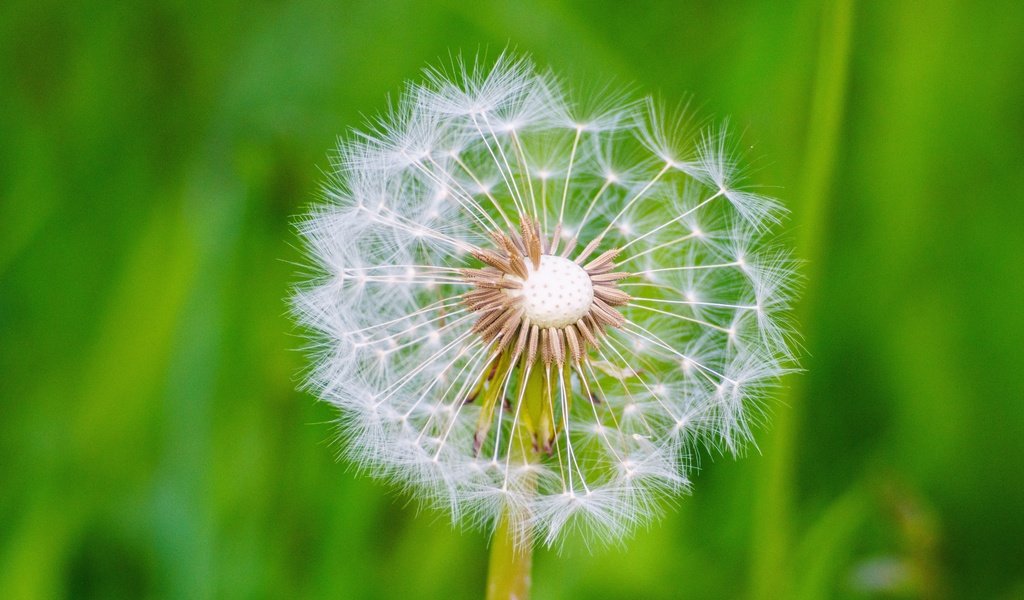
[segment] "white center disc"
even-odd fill
[[[592,305],[594,296],[593,286],[589,274],[581,267],[569,259],[552,255],[542,255],[539,268],[535,270],[531,261],[526,260],[529,275],[521,289],[508,290],[509,296],[522,296],[522,304],[526,317],[530,318],[530,323],[542,328],[558,328],[575,323],[588,313]],[[517,280],[516,276],[505,276]]]

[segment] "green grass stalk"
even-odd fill
[[[829,192],[837,154],[837,145],[844,113],[854,0],[835,0],[823,8],[820,47],[810,112],[799,201],[794,211],[799,221],[796,243],[798,256],[808,262],[805,271],[808,284],[796,314],[798,321],[805,325],[810,322],[815,304],[816,283],[823,254],[822,248],[827,206],[825,197]],[[789,380],[789,387],[782,398],[783,409],[778,411],[764,445],[765,463],[755,504],[752,580],[752,597],[757,600],[788,597],[787,587],[792,578],[793,530],[794,526],[793,507],[795,445],[804,389],[804,377],[796,376]]]

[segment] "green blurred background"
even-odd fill
[[[578,543],[537,555],[535,598],[1024,598],[1024,222],[1021,218],[1024,129],[1024,5],[1018,2],[712,2],[659,4],[565,0],[394,2],[66,2],[6,0],[0,8],[0,593],[1,597],[477,598],[483,588],[487,537],[461,530],[336,462],[331,409],[295,389],[304,361],[284,300],[297,277],[298,243],[290,224],[316,196],[335,137],[377,110],[426,64],[460,51],[519,49],[578,83],[613,78],[673,99],[692,93],[702,117],[732,119],[753,159],[753,182],[769,186],[794,212],[786,232],[807,262],[808,290],[799,310],[807,345],[806,373],[791,378],[757,450],[741,461],[708,456],[689,496],[659,525],[618,547],[590,552]]]

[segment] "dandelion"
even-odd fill
[[[540,71],[528,60],[502,55],[492,66],[456,61],[449,68],[428,70],[423,82],[411,85],[388,112],[340,144],[326,201],[299,225],[319,274],[293,298],[297,319],[316,333],[309,387],[339,409],[345,456],[371,474],[397,483],[425,502],[450,512],[454,521],[497,528],[492,569],[508,568],[500,553],[526,557],[534,540],[550,546],[577,530],[589,541],[616,541],[656,517],[667,499],[688,490],[695,453],[702,446],[738,453],[749,439],[771,385],[793,363],[786,311],[794,281],[790,255],[761,241],[783,212],[778,202],[739,187],[740,172],[724,129],[688,132],[688,123],[650,100],[636,101],[614,94],[573,99],[552,74]],[[507,589],[526,586],[523,571],[511,569]]]

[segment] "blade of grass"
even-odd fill
[[[826,212],[825,196],[829,191],[837,153],[837,146],[844,109],[853,12],[852,0],[835,0],[823,9],[820,48],[812,99],[804,161],[804,175],[800,190],[800,199],[793,212],[800,221],[796,241],[798,255],[808,262],[805,271],[808,284],[797,312],[798,321],[809,324],[814,309],[817,274],[823,254],[822,241]],[[779,411],[763,446],[766,460],[756,498],[752,570],[752,598],[759,599],[788,597],[786,588],[790,581],[793,518],[794,446],[800,414],[804,377],[790,379],[788,391],[782,399],[784,409]]]
[[[794,576],[792,598],[812,600],[834,596],[841,569],[846,563],[852,539],[864,522],[868,512],[867,501],[862,491],[855,488],[835,500],[808,530],[794,551],[794,556],[801,566],[800,573]]]

